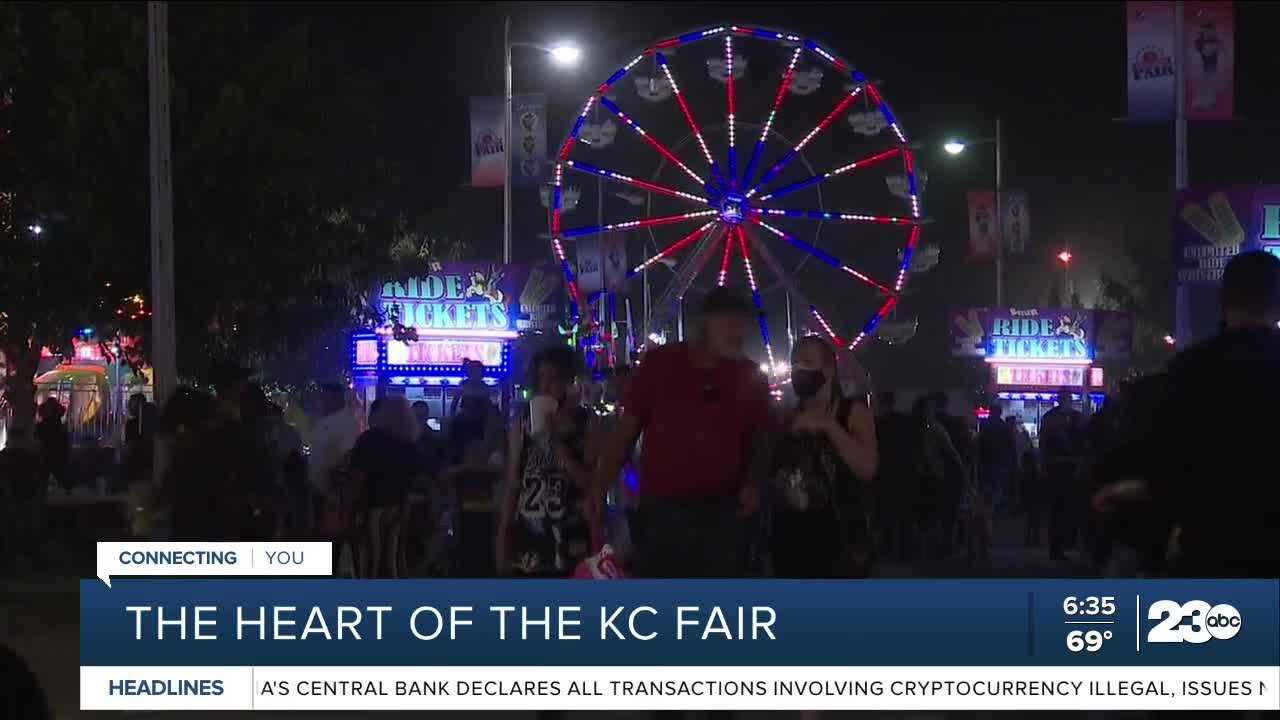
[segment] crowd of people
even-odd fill
[[[903,412],[892,392],[870,397],[841,383],[836,350],[819,336],[803,337],[794,345],[789,399],[779,404],[765,377],[742,352],[755,308],[731,287],[709,292],[692,340],[651,349],[631,372],[619,372],[596,390],[583,381],[578,352],[553,344],[534,357],[526,401],[503,413],[491,400],[478,363],[471,364],[442,429],[423,403],[390,394],[375,400],[362,423],[344,385],[321,386],[306,441],[242,368],[226,364],[211,371],[212,392],[183,388],[158,415],[140,396],[132,401],[122,468],[152,489],[146,504],[161,510],[151,532],[176,540],[314,538],[338,540],[340,568],[356,576],[565,577],[611,541],[630,574],[643,577],[867,578],[881,559],[928,565],[952,558],[986,560],[996,531],[1018,523],[1024,544],[1112,574],[1250,575],[1276,564],[1257,552],[1275,502],[1275,483],[1265,483],[1267,410],[1278,398],[1277,258],[1251,252],[1235,259],[1224,274],[1224,329],[1217,338],[1180,355],[1166,373],[1132,381],[1100,408],[1085,416],[1064,388],[1055,407],[1041,418],[1034,444],[1023,422],[994,402],[980,426],[949,412],[945,393],[922,394]],[[41,405],[33,449],[14,444],[0,457],[12,508],[96,469],[76,469],[56,400]],[[171,458],[163,477],[152,479],[147,471],[158,446]]]

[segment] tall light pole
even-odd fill
[[[994,136],[969,142],[956,139],[947,141],[943,146],[944,151],[951,155],[959,155],[969,147],[988,143],[994,145],[995,161],[995,188],[994,205],[996,230],[996,256],[995,303],[998,308],[1004,305],[1003,280],[1003,262],[1004,248],[1002,202],[1003,179],[1002,135],[1001,118],[997,115],[995,119]]]
[[[167,25],[167,2],[147,2],[149,111],[150,208],[152,311],[151,357],[153,370],[153,400],[160,407],[171,397],[176,388],[176,348],[171,167],[170,104],[170,80]],[[154,464],[155,480],[160,481],[167,458],[166,446],[161,442],[156,448]]]
[[[579,49],[571,45],[563,44],[549,47],[534,43],[511,41],[511,18],[507,15],[504,19],[504,101],[503,122],[504,126],[503,223],[503,264],[509,264],[512,260],[512,169],[513,87],[512,50],[516,47],[525,47],[534,49],[547,53],[557,64],[568,66],[576,63],[580,54]]]

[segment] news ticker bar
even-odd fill
[[[1051,580],[715,581],[542,581],[448,580],[362,581],[327,579],[120,579],[110,589],[94,579],[80,584],[81,666],[609,666],[990,666],[1103,667],[1111,666],[1280,667],[1280,581],[1055,581]]]
[[[312,710],[316,711],[425,710],[913,710],[1280,710],[1280,680],[1274,667],[1187,667],[1165,668],[1101,667],[369,667],[81,667],[81,710]]]

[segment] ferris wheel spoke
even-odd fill
[[[776,365],[767,324],[767,319],[751,262],[744,229],[739,225],[734,227],[737,242],[742,256],[744,268],[751,289],[753,302],[756,309],[758,322],[771,369]]]
[[[646,270],[654,264],[658,262],[684,247],[704,233],[715,222],[708,222],[664,248],[626,273],[628,279]]]
[[[849,222],[900,225],[912,225],[916,222],[909,218],[893,216],[861,214],[790,208],[768,208],[750,207],[749,212],[755,215]]]
[[[726,233],[717,285],[722,287],[726,284],[731,253],[733,246],[733,237],[734,233]]]
[[[599,99],[600,104],[615,115],[663,156],[683,171],[701,187],[705,189],[715,197],[719,196],[719,191],[712,185],[691,169],[664,145],[645,130],[615,103],[607,97],[601,95]]]
[[[836,346],[844,345],[839,336],[834,332],[829,323],[815,305],[809,305],[810,313],[815,319],[823,330]]]
[[[598,167],[584,162],[573,160],[566,160],[564,164],[573,169],[582,172],[597,175],[648,190],[693,201],[701,205],[712,204],[711,198],[701,196],[642,180],[605,168]]]
[[[735,98],[733,34],[727,33],[724,39],[724,48],[726,69],[727,127],[728,147],[727,151],[728,165],[729,189],[736,189],[736,181],[737,165],[735,141],[735,117],[736,113]]]
[[[771,180],[783,169],[803,150],[806,145],[833,121],[861,92],[862,86],[858,85],[841,100],[803,139],[787,152],[765,172],[760,181],[755,184],[745,195],[752,198],[763,186]]]
[[[767,201],[844,174],[856,169],[865,167],[876,162],[889,158],[901,152],[900,148],[895,147],[860,159],[846,164],[830,171],[816,174],[804,179],[778,188],[759,197],[759,201]]]
[[[867,322],[859,333],[850,343],[846,348],[852,352],[864,339],[872,334],[879,323],[888,313],[893,308],[897,301],[897,296],[891,296],[885,300],[875,315]]]
[[[743,177],[743,187],[749,186],[756,165],[763,151],[773,123],[790,86],[798,60],[803,50],[803,47],[796,47],[793,52],[783,76],[768,116],[748,162]]]
[[[700,247],[684,270],[684,275],[676,277],[677,298],[683,299],[696,279],[702,272],[709,260],[720,238],[713,232],[707,236],[705,243]]]
[[[696,122],[678,85],[663,53],[657,52],[655,56],[658,64],[670,84],[678,105],[698,145],[702,152],[710,170],[722,188],[727,188],[728,184],[725,179],[721,170],[711,154],[699,127]]]
[[[706,210],[673,215],[624,221],[624,222],[601,225],[594,225],[563,229],[560,234],[564,237],[571,237],[617,230],[623,230],[668,223],[679,222],[691,219],[705,217],[715,214],[715,209]]]
[[[867,285],[886,295],[895,295],[895,291],[891,288],[874,280],[865,274],[850,266],[845,264],[835,257],[814,246],[764,222],[757,217],[751,216],[750,220],[765,229],[826,263],[843,271]]]

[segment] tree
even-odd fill
[[[146,274],[145,139],[145,50],[142,5],[115,3],[20,3],[0,2],[0,189],[9,198],[6,222],[0,223],[0,349],[6,357],[5,395],[19,427],[29,427],[34,411],[34,377],[43,347],[64,352],[78,328],[92,325],[99,336],[138,332],[146,311],[125,310],[123,298],[141,292]]]

